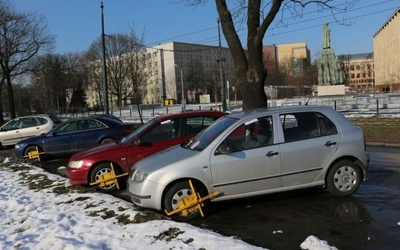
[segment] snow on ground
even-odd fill
[[[51,174],[37,167],[25,163],[15,162],[10,158],[4,158],[0,156],[0,228],[0,249],[50,249],[54,250],[83,249],[218,249],[262,249],[255,246],[250,245],[234,237],[226,237],[212,231],[199,228],[186,223],[180,223],[166,219],[153,219],[146,222],[134,222],[146,217],[146,211],[141,211],[131,203],[106,194],[87,192],[80,193],[70,186],[68,179],[57,175]],[[315,250],[336,249],[314,236],[309,236],[298,248]]]

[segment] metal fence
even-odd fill
[[[373,115],[400,114],[400,93],[395,94],[391,94],[386,94],[357,95],[351,96],[337,96],[315,97],[299,97],[287,99],[268,99],[268,107],[296,105],[328,105],[341,112],[347,114],[356,113],[362,115]],[[162,106],[160,105],[140,105],[139,108],[144,121],[147,121],[154,117],[171,113],[181,112],[183,109],[181,105]],[[115,109],[111,110],[111,114],[126,121],[139,121],[139,112],[137,106],[128,106],[121,109]],[[222,103],[211,103],[209,104],[200,104],[186,105],[186,110],[217,110],[222,111]],[[104,112],[91,112],[58,114],[61,117],[68,118],[93,115],[102,113]],[[228,103],[228,112],[233,112],[242,108],[242,103],[239,101]]]

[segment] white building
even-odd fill
[[[212,84],[216,84],[215,81],[220,82],[219,71],[219,59],[222,58],[224,75],[225,79],[229,80],[233,67],[233,61],[229,49],[203,45],[177,42],[171,42],[146,49],[147,66],[150,76],[148,83],[147,93],[144,99],[146,103],[161,103],[166,99],[166,105],[177,103],[181,103],[182,95],[181,72],[183,79],[183,86],[185,97],[187,103],[195,102],[199,95],[204,94],[212,94],[207,92]],[[220,90],[218,87],[218,94]]]

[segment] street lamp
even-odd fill
[[[106,53],[105,42],[104,23],[103,2],[101,2],[101,17],[102,37],[102,42],[103,62],[103,79],[104,105],[105,105],[104,108],[105,114],[109,114],[108,95],[107,73],[106,60]]]
[[[187,110],[186,109],[185,97],[184,92],[183,74],[183,72],[182,67],[177,64],[174,65],[180,69],[181,85],[182,99],[183,111]]]

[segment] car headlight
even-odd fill
[[[81,161],[70,161],[68,165],[68,167],[77,169],[82,167],[83,163],[82,159]]]
[[[132,181],[141,182],[142,182],[147,178],[148,174],[140,171],[135,171],[131,178]]]
[[[20,147],[17,143],[15,146],[15,149],[18,149]]]

